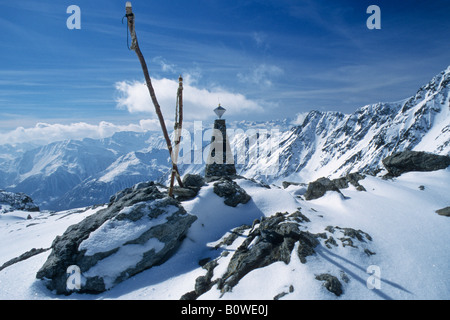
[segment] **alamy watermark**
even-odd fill
[[[66,271],[67,275],[66,286],[67,291],[77,291],[81,289],[81,284],[82,286],[81,279],[81,271],[78,265],[72,265],[68,267]]]
[[[81,8],[77,5],[71,5],[67,7],[66,13],[71,15],[66,19],[66,25],[69,30],[77,29],[81,29]],[[370,5],[365,12],[372,15],[366,20],[366,25],[369,30],[377,29],[381,29],[381,8],[377,5]]]
[[[71,14],[67,19],[66,21],[66,25],[69,30],[76,29],[81,29],[81,10],[79,6],[75,5],[71,5],[67,7],[66,13]]]
[[[251,129],[232,128],[226,130],[226,136],[219,129],[204,129],[202,121],[194,121],[193,130],[192,132],[183,128],[176,133],[182,138],[179,145],[178,164],[232,164],[245,166],[249,166],[257,164],[261,174],[266,175],[274,175],[278,172],[279,166],[279,146],[281,133],[278,128],[270,129]]]
[[[378,290],[381,289],[381,268],[377,265],[370,265],[366,270],[367,273],[372,275],[367,278],[366,283],[367,288],[371,290],[376,289]]]
[[[366,25],[369,30],[377,29],[381,29],[381,10],[379,6],[375,5],[371,5],[367,8],[366,13],[372,15],[367,19],[366,24]]]

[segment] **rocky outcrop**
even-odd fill
[[[342,285],[338,278],[332,275],[324,273],[325,274],[320,274],[315,277],[315,279],[320,281],[324,281],[323,286],[329,291],[333,293],[337,296],[340,296],[343,292]]]
[[[203,268],[207,271],[205,275],[198,277],[195,282],[194,290],[186,293],[180,299],[185,300],[195,300],[201,295],[215,287],[224,294],[233,290],[240,280],[253,270],[264,267],[279,261],[289,264],[295,254],[303,265],[308,262],[308,257],[316,255],[322,245],[330,250],[339,247],[351,249],[359,256],[365,253],[368,257],[374,254],[369,247],[372,237],[366,232],[347,227],[327,226],[322,233],[309,233],[306,223],[311,221],[298,210],[292,213],[283,213],[279,212],[270,217],[264,217],[255,220],[252,226],[244,225],[235,229],[213,248],[224,250],[219,258],[204,263]],[[324,281],[323,286],[338,297],[343,293],[343,286],[340,280],[332,275],[324,273],[315,276],[317,280]],[[225,273],[218,275],[214,275],[214,269],[220,261],[221,257],[226,256],[234,252],[226,267]],[[292,285],[288,291],[277,294],[273,299],[278,299],[294,290]],[[234,241],[245,236],[245,239],[239,247],[235,249]],[[351,281],[342,270],[340,279],[345,283]],[[230,251],[227,246],[234,246]]]
[[[0,190],[0,213],[4,212],[3,213],[12,211],[17,210],[34,212],[39,211],[39,207],[33,203],[33,201],[30,197],[23,193],[17,193]]]
[[[59,294],[70,294],[66,284],[68,267],[74,265],[78,267],[81,273],[81,287],[78,292],[97,293],[107,290],[118,283],[144,270],[163,263],[177,250],[184,238],[191,224],[196,220],[195,216],[187,214],[183,207],[176,200],[161,193],[153,182],[145,182],[124,190],[114,195],[107,207],[88,217],[76,225],[70,226],[62,236],[58,236],[52,243],[52,251],[47,260],[38,272],[36,277],[46,281],[46,285],[50,290],[54,290]]]
[[[50,249],[51,248],[41,248],[35,249],[37,248],[32,248],[32,249],[24,253],[19,256],[9,260],[2,265],[0,267],[0,271],[7,267],[8,267],[16,263],[23,261],[32,257],[36,255],[44,252]]]
[[[314,249],[319,243],[317,236],[306,231],[300,230],[297,222],[298,216],[296,213],[289,214],[278,213],[268,218],[264,218],[254,226],[244,242],[240,245],[233,255],[223,276],[215,281],[217,283],[218,289],[224,292],[230,291],[245,275],[255,269],[264,267],[278,261],[289,264],[294,246],[298,241],[297,254],[302,263],[306,263],[306,257],[315,253]]]
[[[305,200],[310,200],[317,199],[323,196],[328,191],[333,191],[337,192],[343,196],[340,189],[344,189],[349,187],[349,184],[351,184],[359,191],[365,191],[365,188],[358,182],[366,177],[359,173],[351,173],[341,178],[331,180],[328,178],[323,177],[309,183],[305,195],[304,193]]]
[[[397,177],[404,173],[414,171],[433,171],[447,168],[450,164],[450,157],[445,155],[438,155],[424,152],[410,151],[403,151],[391,155],[382,160],[382,162],[388,173],[385,177]]]
[[[239,203],[246,204],[251,198],[246,192],[243,188],[242,188],[234,181],[229,177],[221,177],[218,181],[214,183],[213,191],[219,196],[225,198],[224,203],[229,206],[236,207]]]

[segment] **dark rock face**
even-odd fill
[[[195,188],[200,189],[204,184],[205,186],[205,180],[201,175],[193,174],[186,174],[183,178],[182,183],[183,181],[183,186],[186,188]]]
[[[338,194],[342,194],[337,186],[328,178],[322,177],[313,182],[309,183],[307,190],[304,196],[305,196],[306,201],[307,200],[317,199],[323,196],[328,191],[334,191],[340,193]]]
[[[225,197],[224,203],[229,206],[236,207],[239,203],[246,204],[251,198],[244,189],[239,186],[235,181],[228,177],[221,177],[218,181],[214,183],[214,187],[213,189],[216,194],[221,197]]]
[[[35,249],[37,248],[32,248],[32,249],[24,253],[19,256],[9,260],[2,265],[0,267],[0,271],[7,267],[8,267],[16,263],[27,259],[41,253],[46,251],[50,249],[51,248],[43,248]]]
[[[359,173],[352,173],[340,178],[331,180],[323,177],[316,180],[308,184],[308,187],[304,196],[306,200],[310,200],[317,199],[323,196],[328,191],[333,191],[337,192],[343,196],[340,189],[344,189],[349,187],[349,183],[356,187],[357,191],[365,191],[365,188],[359,184],[359,180],[365,179],[365,176]]]
[[[0,190],[0,212],[6,212],[16,210],[28,211],[33,212],[39,211],[39,207],[33,203],[33,201],[30,197],[23,193],[17,193]]]
[[[247,238],[236,251],[230,261],[226,272],[218,282],[218,288],[224,292],[229,290],[239,282],[246,274],[255,269],[264,267],[278,261],[289,263],[292,251],[296,242],[299,241],[299,248],[297,254],[302,262],[306,263],[306,257],[315,253],[314,249],[319,243],[316,236],[306,231],[301,231],[298,227],[298,223],[294,222],[287,216],[281,213],[277,213],[276,215],[262,220],[259,225],[249,234]]]
[[[402,151],[394,154],[382,160],[383,164],[388,172],[387,177],[395,177],[399,176],[404,173],[412,171],[431,171],[443,169],[447,168],[450,164],[450,157],[432,154],[424,152],[408,151]]]
[[[182,201],[191,199],[195,197],[198,193],[202,186],[205,185],[205,180],[202,176],[194,174],[186,174],[183,178],[182,183],[183,181],[183,188],[176,186],[174,187],[173,192],[177,200]]]
[[[78,292],[95,293],[102,292],[138,273],[153,266],[163,263],[178,249],[190,226],[197,218],[186,213],[183,207],[175,199],[164,196],[152,182],[138,184],[132,188],[126,189],[114,195],[108,207],[88,217],[76,225],[70,226],[62,236],[57,236],[52,245],[52,251],[47,260],[38,272],[36,278],[45,280],[48,288],[59,294],[67,294],[71,293],[67,288],[67,267],[74,265],[78,266],[81,272],[81,288]]]
[[[316,280],[323,281],[324,281],[323,286],[329,291],[333,293],[337,296],[340,296],[343,292],[342,285],[341,283],[336,277],[329,274],[322,274],[315,276]]]
[[[436,213],[440,215],[450,217],[450,206],[444,208],[437,210],[436,209]]]

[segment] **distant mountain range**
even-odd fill
[[[247,157],[252,150],[248,149],[245,163],[237,165],[238,173],[249,178],[255,178],[268,183],[280,183],[284,180],[306,182],[322,177],[337,177],[356,171],[375,174],[383,169],[381,160],[394,152],[408,150],[425,151],[446,155],[450,155],[450,66],[417,91],[415,95],[402,101],[391,103],[378,103],[362,107],[351,114],[311,111],[296,126],[287,120],[264,122],[243,121],[228,124],[229,128],[239,128],[243,130],[231,138],[233,144],[248,142],[248,136],[242,133],[249,129],[277,129],[281,132],[276,138],[276,147],[264,158]],[[41,209],[60,210],[108,202],[111,194],[142,181],[152,180],[166,183],[170,170],[169,154],[160,133],[154,132],[119,132],[108,138],[61,141],[38,147],[27,145],[12,146],[8,145],[0,146],[0,189],[16,192],[22,192],[30,196]],[[203,173],[205,163],[180,164],[181,173]],[[208,149],[209,137],[203,137],[202,141],[192,141],[193,149]],[[267,166],[276,164],[276,170],[267,175]],[[205,133],[213,124],[208,123]]]

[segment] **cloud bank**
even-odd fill
[[[132,114],[143,114],[152,119],[145,119],[133,124],[119,125],[101,120],[98,124],[91,124],[84,122],[79,122],[67,124],[51,124],[42,122],[27,128],[20,126],[10,131],[0,133],[0,145],[9,144],[29,143],[39,145],[69,139],[77,140],[86,138],[99,139],[109,137],[120,131],[133,131],[137,132],[152,131],[161,131],[160,126],[154,110],[145,82],[135,81],[122,81],[116,83],[117,96],[116,100],[117,108],[125,110]],[[266,102],[257,102],[247,98],[243,94],[230,92],[221,88],[215,88],[211,90],[196,87],[195,77],[187,74],[183,86],[183,105],[185,124],[197,120],[206,120],[215,117],[213,110],[219,103],[227,109],[227,115],[237,118],[254,113],[260,113],[264,112],[263,106],[271,106]],[[152,80],[152,82],[168,128],[172,128],[175,115],[176,94],[178,87],[178,81],[164,78]]]
[[[136,124],[118,125],[108,122],[102,121],[97,124],[90,124],[82,122],[67,124],[57,124],[39,123],[34,126],[29,128],[19,127],[11,131],[4,133],[0,133],[0,145],[7,144],[31,143],[40,145],[62,140],[71,139],[77,140],[86,138],[99,139],[109,137],[115,133],[121,131],[133,131],[137,132],[152,131],[160,131],[159,121],[155,119],[145,119]]]
[[[196,87],[186,81],[183,85],[183,108],[185,118],[191,120],[204,120],[214,116],[213,110],[219,103],[227,109],[227,115],[231,116],[235,116],[247,115],[253,112],[263,112],[263,106],[259,103],[249,99],[239,93],[233,93],[221,88],[215,88],[211,90]],[[133,81],[134,82],[122,81],[115,84],[118,95],[116,100],[118,108],[127,110],[131,113],[146,113],[155,116],[154,106],[151,101],[145,82]],[[155,90],[157,98],[165,118],[170,119],[174,118],[178,81],[163,78],[161,79],[152,80],[152,84]]]

